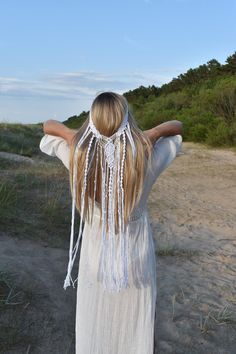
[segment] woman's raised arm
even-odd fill
[[[75,129],[71,129],[66,126],[62,123],[58,121],[51,119],[49,119],[43,123],[43,130],[45,134],[47,134],[57,136],[65,139],[68,143],[70,145],[72,141],[74,136],[77,132],[77,130]]]
[[[155,127],[145,131],[143,133],[148,136],[152,143],[154,145],[158,138],[162,136],[171,136],[179,134],[182,134],[183,126],[182,122],[177,120],[172,120],[160,124]],[[53,135],[64,138],[68,143],[70,145],[77,131],[76,129],[71,129],[66,126],[62,123],[53,119],[49,119],[43,123],[43,129],[45,134]]]
[[[172,120],[160,124],[153,128],[145,131],[144,132],[149,138],[154,145],[156,141],[156,140],[162,136],[171,136],[180,134],[181,136],[183,128],[183,123],[180,121],[176,120]]]

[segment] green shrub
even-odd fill
[[[206,139],[206,143],[210,145],[215,147],[220,146],[236,146],[236,124],[229,126],[224,122],[220,122],[214,129],[208,131],[208,134]]]

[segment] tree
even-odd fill
[[[215,59],[213,59],[207,62],[208,71],[209,70],[211,75],[209,76],[214,76],[219,74],[220,72],[221,74],[221,69],[222,67],[220,63]]]
[[[229,72],[233,74],[235,74],[236,72],[236,52],[230,56],[227,57],[226,62],[225,68],[227,72]]]

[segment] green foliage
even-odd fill
[[[17,153],[26,156],[31,157],[38,153],[38,144],[39,140],[43,135],[42,124],[20,124],[0,123],[0,151],[4,151],[13,153]]]
[[[166,121],[175,119],[183,122],[183,139],[187,141],[201,142],[213,146],[232,146],[236,145],[235,139],[236,109],[236,52],[227,58],[225,64],[220,64],[216,59],[212,59],[196,68],[190,68],[186,73],[180,74],[177,78],[173,78],[170,82],[159,87],[153,85],[147,87],[141,86],[124,94],[128,101],[132,112],[141,130],[147,130]],[[74,116],[63,122],[68,126],[72,128],[76,128],[80,127],[88,116],[88,112],[83,112],[78,116]]]
[[[206,143],[210,145],[215,147],[220,146],[236,146],[236,124],[230,126],[225,123],[226,122],[222,122],[215,127],[215,128],[208,132],[208,134],[206,138]]]
[[[227,56],[226,63],[228,63],[224,66],[226,66],[226,71],[227,71],[232,74],[235,74],[236,72],[236,51],[234,54],[228,57]]]
[[[87,119],[89,112],[87,112],[83,111],[79,116],[75,115],[69,118],[65,121],[63,121],[63,125],[64,124],[68,127],[72,129],[79,129],[85,121]]]
[[[141,129],[149,129],[165,121],[176,119],[183,122],[183,139],[189,141],[200,142],[205,143],[211,146],[236,146],[236,133],[235,129],[236,121],[236,75],[232,73],[232,68],[236,55],[227,59],[227,64],[223,65],[219,64],[215,59],[210,60],[207,65],[203,65],[182,75],[161,87],[156,96],[149,99],[150,89],[148,88],[146,94],[142,96],[145,91],[144,86],[129,93],[129,95],[135,116]],[[135,91],[137,95],[135,98]]]

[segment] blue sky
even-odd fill
[[[236,52],[236,0],[121,0],[113,1],[102,0],[98,1],[52,0],[9,0],[0,2],[0,122],[38,123],[52,118],[61,121],[84,110],[88,110],[96,94],[101,91],[110,90],[121,93],[142,86],[154,85],[159,86],[191,68],[196,67],[214,58],[223,64],[228,56]]]

